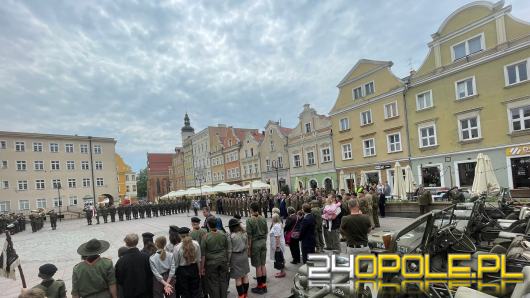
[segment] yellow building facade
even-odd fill
[[[118,189],[119,201],[123,200],[124,199],[127,192],[126,179],[126,175],[132,172],[131,167],[125,163],[123,159],[120,155],[116,153],[115,156],[115,160],[117,173]]]
[[[515,18],[510,14],[511,7],[500,3],[474,2],[462,7],[447,17],[434,34],[429,45],[429,52],[420,68],[407,79],[406,99],[412,167],[418,183],[428,187],[457,187],[471,188],[474,176],[477,153],[487,154],[492,160],[493,168],[501,186],[517,189],[530,189],[530,152],[523,150],[530,146],[530,24]]]
[[[339,183],[349,191],[353,190],[355,185],[363,185],[387,181],[392,184],[393,172],[392,168],[396,162],[400,162],[403,167],[408,163],[408,151],[404,141],[406,134],[406,122],[403,95],[404,85],[401,79],[395,76],[391,71],[392,61],[378,61],[362,59],[353,67],[338,85],[339,95],[330,113],[332,125],[334,154]]]

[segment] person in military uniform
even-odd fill
[[[101,207],[99,206],[94,206],[94,215],[96,218],[96,224],[100,224],[100,222],[99,218],[101,215]]]
[[[45,292],[47,298],[66,298],[66,287],[64,281],[60,280],[54,280],[53,277],[57,270],[56,266],[52,264],[45,264],[39,267],[39,272],[38,276],[42,279],[41,283],[33,287],[33,289],[39,289]]]
[[[106,223],[108,222],[108,217],[109,211],[107,206],[105,204],[101,209],[102,216],[105,224]]]
[[[48,214],[49,214],[50,222],[52,230],[56,230],[57,225],[57,221],[58,217],[57,213],[52,209],[53,210],[50,210]]]
[[[116,211],[116,207],[113,205],[112,205],[108,207],[108,213],[110,216],[111,222],[115,222]]]
[[[29,217],[30,217],[30,223],[33,234],[35,232],[37,232],[37,224],[38,226],[37,219],[38,215],[36,210],[32,210]]]
[[[200,272],[205,280],[206,288],[208,294],[210,298],[226,298],[227,296],[229,276],[229,266],[228,266],[231,256],[231,243],[228,239],[225,233],[217,230],[217,223],[215,217],[210,217],[206,220],[210,231],[205,235],[201,245],[201,268]]]
[[[422,215],[426,213],[429,207],[429,206],[432,202],[432,195],[430,191],[425,189],[422,187],[420,187],[418,192],[419,194],[419,199],[420,214]]]
[[[156,217],[160,216],[159,215],[159,205],[157,204],[153,204],[152,207],[153,216]]]
[[[124,211],[124,206],[120,204],[117,208],[118,217],[119,221],[123,221]]]
[[[190,211],[190,204],[191,202],[186,198],[184,198],[182,199],[187,213],[188,215]]]
[[[359,207],[362,213],[367,215],[368,216],[371,223],[371,226],[373,229],[374,225],[372,211],[372,200],[371,195],[363,190],[359,195]]]
[[[242,212],[245,217],[248,217],[248,209],[249,197],[245,195],[244,195],[242,199],[243,210]]]
[[[81,245],[77,250],[78,254],[82,255],[83,261],[74,266],[72,274],[72,290],[71,292],[72,298],[88,297],[95,298],[117,298],[117,293],[116,278],[113,263],[110,259],[100,257],[100,254],[106,251],[110,247],[110,243],[103,240],[92,239]]]
[[[145,209],[147,218],[151,218],[152,214],[152,207],[151,203],[147,203],[149,204],[145,205]]]
[[[268,208],[268,198],[265,196],[263,196],[261,200],[261,207],[264,217],[267,218]]]
[[[124,211],[125,211],[126,218],[127,220],[131,220],[132,208],[132,207],[133,206],[130,205],[126,206]]]
[[[323,233],[322,226],[323,221],[322,218],[322,210],[320,207],[319,201],[315,199],[311,201],[311,212],[313,215],[315,219],[315,232],[316,248],[315,246],[316,253],[318,253],[322,251],[324,247]]]
[[[242,204],[241,197],[237,197],[236,199],[235,197],[235,211],[234,216],[238,215],[241,216],[242,212],[241,214]]]
[[[252,293],[261,294],[267,293],[266,259],[267,251],[267,245],[266,245],[268,230],[266,219],[259,214],[261,206],[256,203],[252,203],[250,207],[252,213],[250,218],[246,220],[246,226],[249,245],[248,249],[249,249],[251,260],[251,265],[256,268],[257,287],[251,289]]]
[[[88,225],[92,225],[92,219],[93,213],[92,209],[90,205],[86,205],[84,209],[86,218],[87,219],[87,223]]]
[[[200,247],[205,235],[206,235],[207,231],[200,226],[201,220],[200,218],[196,217],[192,217],[191,220],[191,227],[192,225],[191,231],[189,235],[192,239],[198,242]],[[207,288],[206,290],[205,280],[203,276],[201,276],[201,285],[202,291],[207,298]]]
[[[377,193],[376,194],[372,188],[369,193],[370,193],[372,200],[372,215],[374,224],[376,228],[380,227],[379,216],[379,196]]]
[[[142,205],[139,205],[139,214],[141,219],[144,219],[145,217],[146,206],[144,204],[140,204]]]

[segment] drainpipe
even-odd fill
[[[405,114],[404,112],[405,121],[406,135],[407,153],[407,157],[409,165],[411,165],[411,153],[410,134],[408,118],[408,112],[407,105],[406,94],[409,88],[410,82],[410,75],[405,83],[405,84],[402,95],[403,97],[404,106]]]
[[[89,139],[90,155],[90,166],[92,179],[92,183],[93,201],[93,206],[96,206],[95,195],[95,183],[96,183],[94,175],[93,153],[92,139],[91,135],[87,138]]]

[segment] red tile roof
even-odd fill
[[[286,136],[294,129],[283,127],[279,127],[281,133],[285,136]]]

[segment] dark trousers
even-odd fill
[[[229,277],[228,272],[228,268],[226,264],[206,264],[205,269],[206,273],[205,275],[206,287],[208,294],[210,298],[227,298],[228,283]]]
[[[153,298],[176,298],[177,287],[175,285],[175,278],[172,279],[170,283],[175,287],[175,291],[170,295],[165,295],[164,291],[164,287],[162,283],[160,283],[153,275]],[[170,272],[165,272],[167,273],[162,274],[163,280],[167,280],[169,273]]]
[[[380,216],[383,217],[385,217],[385,204],[386,198],[384,194],[381,194],[379,198],[379,204],[378,204]]]
[[[426,213],[428,208],[428,206],[426,205],[419,205],[420,209],[420,214],[422,215]]]
[[[198,216],[198,209],[197,208],[193,208],[195,216]]]
[[[52,229],[55,230],[57,226],[57,221],[55,220],[51,221],[53,220],[50,220],[51,226]]]
[[[300,261],[300,249],[299,240],[297,239],[293,239],[291,238],[289,246],[291,252],[292,260],[293,258],[293,263],[299,263]]]
[[[192,298],[200,298],[202,297],[199,273],[197,264],[192,264],[187,266],[179,266],[177,269],[176,274],[179,278],[179,282],[178,286],[181,297]]]
[[[302,260],[305,265],[306,263],[308,258],[308,254],[316,253],[315,252],[315,246],[307,247],[302,246]]]

